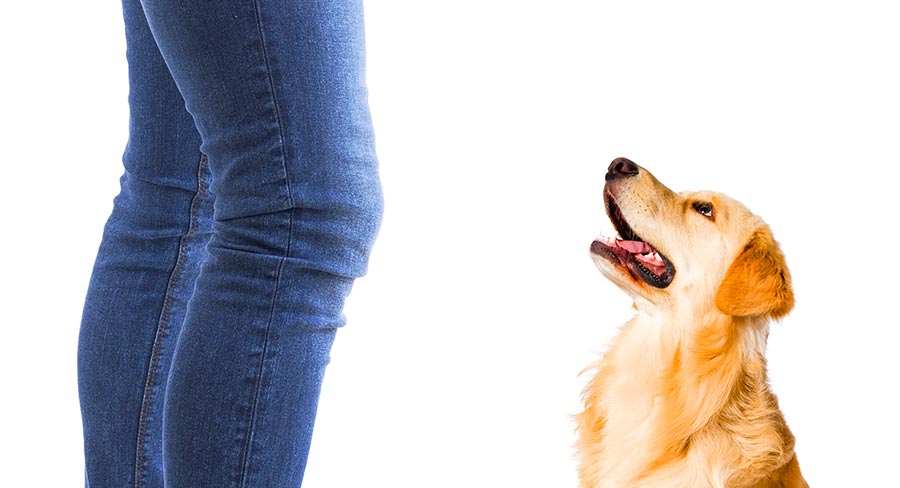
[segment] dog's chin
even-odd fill
[[[604,276],[630,296],[637,294],[642,295],[639,284],[633,275],[626,270],[623,266],[613,263],[603,256],[596,254],[592,250],[591,257],[595,265],[601,273]]]

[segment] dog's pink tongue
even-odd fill
[[[624,249],[629,252],[635,254],[641,254],[653,252],[652,247],[648,244],[644,242],[637,241],[633,241],[617,239],[616,243],[619,247]]]

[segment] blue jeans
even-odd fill
[[[78,376],[85,444],[86,487],[285,487],[301,485],[322,381],[336,329],[343,324],[342,307],[354,279],[364,274],[381,216],[382,204],[364,76],[364,41],[361,0],[123,0],[130,85],[130,135],[123,159],[125,169],[92,274],[79,337]]]

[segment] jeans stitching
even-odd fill
[[[294,208],[293,192],[291,186],[287,168],[284,131],[279,106],[277,100],[274,81],[272,77],[272,70],[269,61],[269,56],[266,47],[262,24],[259,4],[258,0],[254,0],[253,4],[255,17],[262,55],[265,66],[269,89],[271,93],[274,112],[278,129],[282,169],[287,190],[288,202],[291,208]]]
[[[198,225],[200,204],[207,191],[207,185],[203,175],[206,169],[207,163],[206,155],[201,153],[197,172],[198,182],[197,190],[191,202],[189,213],[189,224],[187,232],[180,239],[177,259],[167,285],[164,301],[152,347],[146,382],[144,388],[140,412],[135,459],[135,488],[140,488],[142,484],[142,475],[144,474],[145,450],[149,420],[149,416],[153,395],[152,391],[156,383],[163,340],[168,328],[171,315],[171,309],[174,299],[174,291],[178,284],[185,266],[189,238],[196,233]]]
[[[243,487],[248,476],[251,447],[264,368],[269,346],[269,336],[280,286],[282,271],[290,253],[294,211],[293,193],[288,174],[283,126],[275,92],[275,85],[263,34],[260,10],[258,1],[253,2],[257,26],[257,30],[274,110],[279,133],[279,140],[281,151],[281,161],[289,205],[291,209],[288,224],[287,243],[284,254],[277,267],[274,290],[268,319],[266,324],[262,347],[262,351],[256,378],[247,429],[247,433],[241,455],[241,462],[238,483],[238,488]]]
[[[288,219],[288,236],[284,255],[279,263],[276,274],[275,286],[268,319],[266,323],[262,354],[260,360],[254,389],[247,434],[241,457],[241,466],[239,477],[238,487],[243,488],[248,475],[250,460],[251,445],[255,423],[265,361],[268,353],[269,337],[280,286],[282,271],[290,253],[295,209],[291,209]]]

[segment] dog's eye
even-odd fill
[[[709,219],[714,221],[715,219],[714,207],[711,203],[703,202],[693,202],[693,207],[696,211]]]

